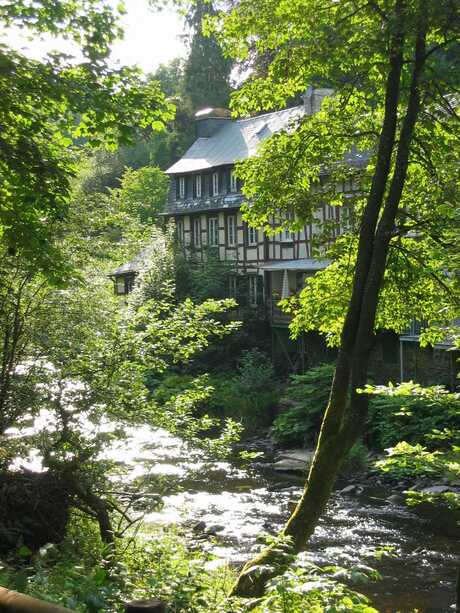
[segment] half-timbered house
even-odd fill
[[[303,286],[305,276],[314,273],[328,264],[312,256],[312,239],[314,227],[309,225],[296,232],[286,230],[270,237],[260,229],[251,227],[243,220],[240,208],[243,201],[240,182],[233,172],[236,163],[256,154],[260,143],[273,134],[290,126],[305,114],[319,111],[322,99],[332,91],[325,89],[309,90],[303,105],[250,118],[234,120],[226,109],[206,109],[196,114],[196,140],[180,160],[166,171],[172,179],[165,215],[175,219],[178,239],[186,252],[203,258],[212,249],[221,260],[233,263],[235,275],[229,279],[229,295],[236,294],[236,287],[244,275],[248,294],[247,299],[249,305],[255,307],[264,305],[272,323],[286,325],[287,319],[276,306],[280,299],[295,293]],[[332,217],[339,220],[339,208],[326,206],[318,213],[328,219]]]
[[[243,220],[240,208],[244,200],[241,189],[241,183],[234,173],[235,164],[256,154],[261,142],[275,133],[288,128],[304,116],[318,111],[325,96],[330,95],[333,90],[308,88],[302,105],[245,119],[232,119],[227,109],[206,109],[196,113],[196,140],[180,159],[166,171],[171,180],[164,216],[175,221],[178,241],[186,254],[195,259],[206,258],[211,252],[221,260],[231,264],[233,274],[228,275],[228,296],[241,297],[239,286],[244,287],[246,304],[264,314],[270,326],[275,343],[281,347],[287,361],[291,361],[288,328],[290,318],[277,307],[280,300],[296,293],[304,286],[305,278],[327,266],[328,261],[313,256],[313,238],[324,222],[334,221],[339,230],[346,207],[335,207],[324,203],[317,212],[318,223],[308,225],[294,232],[287,229],[269,237],[263,230],[251,227]],[[442,347],[443,367],[436,369],[440,361],[432,358],[438,349],[420,351],[417,336],[399,336],[390,332],[384,332],[374,352],[373,365],[382,375],[382,380],[416,378],[423,382],[430,382],[430,373],[437,372],[438,381],[453,387],[457,369],[455,362],[458,352],[445,352],[452,347]],[[312,334],[302,336],[295,351],[302,365],[306,354],[316,353],[316,361],[328,360],[328,350],[318,336]],[[137,263],[138,258],[114,271],[113,276],[117,293],[127,293],[131,290]],[[364,158],[350,152],[350,162],[359,165],[368,161]]]

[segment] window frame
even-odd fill
[[[185,243],[185,226],[184,219],[180,218],[176,220],[176,235],[178,243],[183,246]]]
[[[258,275],[254,274],[248,276],[248,295],[249,293],[248,300],[249,306],[254,308],[258,306]]]
[[[210,216],[207,221],[208,237],[208,247],[219,247],[219,216]],[[215,221],[214,233],[211,231]],[[214,238],[215,242],[211,239]]]
[[[186,195],[186,178],[185,176],[181,176],[177,179],[179,179],[178,188],[178,195],[179,199],[185,199]]]
[[[258,245],[258,229],[253,227],[248,224],[247,227],[247,246],[250,247],[254,247]],[[251,240],[251,235],[253,236],[253,240]]]
[[[203,175],[199,174],[195,176],[195,197],[200,198],[202,197],[202,176]]]
[[[236,214],[231,214],[226,216],[226,243],[227,247],[235,247],[237,243],[237,219]],[[232,242],[230,239],[233,238]]]
[[[295,238],[295,232],[292,231],[287,228],[283,228],[283,229],[280,234],[280,242],[285,243],[289,243],[294,242]],[[285,214],[285,222],[289,222],[294,220],[295,216],[293,212],[288,210]]]
[[[201,217],[199,216],[194,218],[193,217],[192,234],[193,245],[196,249],[201,247]]]
[[[212,190],[212,196],[216,196],[219,195],[219,172],[215,170],[212,174],[212,186],[211,184]]]
[[[131,273],[120,275],[115,276],[114,285],[115,295],[119,296],[126,295],[130,294],[134,287],[135,278],[135,274]]]
[[[124,275],[120,275],[115,277],[115,295],[120,296],[120,295],[124,295],[127,293],[126,290],[126,280]]]
[[[234,170],[231,170],[230,173],[230,192],[233,193],[234,193],[238,192],[238,187],[237,178],[235,173]]]

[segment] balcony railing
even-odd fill
[[[292,317],[290,314],[287,314],[282,311],[278,305],[279,299],[266,299],[266,310],[268,318],[272,324],[282,326],[287,326],[291,323]]]
[[[231,208],[236,208],[240,207],[245,198],[240,194],[226,194],[224,195],[203,197],[201,198],[192,198],[172,200],[168,200],[165,207],[164,214],[180,214],[191,213],[199,211],[214,210],[223,210]]]

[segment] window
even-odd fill
[[[227,225],[227,246],[235,246],[236,242],[236,216],[234,215],[230,215],[226,217]]]
[[[247,228],[248,246],[256,246],[258,243],[258,231],[254,227],[248,226]]]
[[[127,275],[117,276],[115,280],[115,295],[124,295],[130,293],[133,289],[134,285],[135,275],[133,274],[129,274]]]
[[[294,240],[294,232],[293,232],[288,228],[284,228],[280,234],[280,237],[281,241],[286,242],[290,242]],[[291,223],[294,219],[294,213],[292,212],[287,212],[285,216],[284,224],[285,223]]]
[[[258,302],[258,278],[256,275],[252,275],[248,277],[249,281],[249,304],[252,308],[253,307],[257,306]]]
[[[219,242],[218,237],[218,217],[210,217],[208,220],[208,244],[211,246],[217,246]]]
[[[195,195],[198,199],[199,198],[202,196],[202,179],[201,175],[197,175],[195,178]]]
[[[237,178],[233,170],[230,173],[230,192],[234,193],[238,191],[237,184]]]
[[[219,194],[219,173],[215,171],[212,175],[212,195],[215,196]]]
[[[185,178],[186,177],[183,176],[179,177],[179,198],[184,199],[185,197],[185,186],[186,186],[185,182]]]
[[[299,293],[304,287],[305,282],[305,278],[306,276],[304,272],[296,272],[296,293]]]
[[[125,281],[125,277],[124,276],[120,276],[116,278],[115,285],[115,293],[118,295],[122,295],[126,293]]]
[[[176,221],[176,234],[178,242],[183,245],[185,240],[185,236],[184,221],[180,219]]]
[[[335,220],[336,216],[336,207],[331,205],[326,205],[326,216],[327,220]]]
[[[199,217],[193,220],[193,245],[196,247],[200,247],[201,243],[201,221]]]
[[[237,276],[235,275],[230,275],[228,279],[229,283],[228,290],[228,296],[231,298],[236,298],[237,294]]]
[[[398,364],[399,358],[399,338],[395,333],[391,332],[384,332],[381,338],[382,354],[383,362],[389,365],[394,364]]]
[[[417,337],[419,336],[424,327],[426,327],[426,324],[415,319],[414,318],[411,322],[409,329],[405,332],[405,335]]]

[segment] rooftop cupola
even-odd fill
[[[206,108],[199,111],[195,114],[195,121],[196,137],[198,138],[202,137],[207,138],[213,135],[224,125],[231,120],[231,114],[229,109],[221,108]]]

